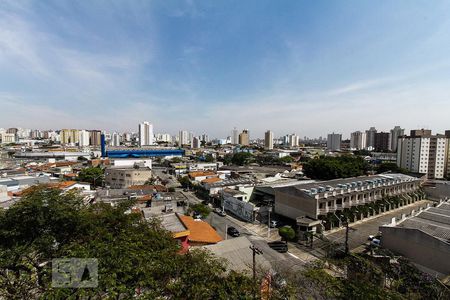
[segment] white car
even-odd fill
[[[370,243],[372,246],[379,247],[381,243],[381,241],[379,239],[373,238]]]

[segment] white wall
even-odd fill
[[[152,168],[152,160],[150,159],[115,159],[111,161],[113,166],[123,167],[132,166],[135,164],[142,164],[142,163],[147,167]]]

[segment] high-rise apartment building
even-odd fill
[[[91,145],[90,144],[90,136],[88,131],[86,130],[80,130],[79,133],[79,146],[84,147]]]
[[[189,132],[188,143],[191,147],[192,147],[194,135],[193,132]]]
[[[61,137],[61,143],[64,144],[74,144],[79,143],[79,130],[75,129],[62,129],[60,133]]]
[[[201,142],[199,137],[193,137],[192,141],[192,145],[190,146],[194,149],[198,149],[201,148]]]
[[[92,146],[100,146],[101,142],[101,131],[99,130],[90,130],[89,133],[89,144]]]
[[[298,147],[300,142],[300,139],[298,135],[294,134],[288,134],[282,138],[282,143],[283,145],[291,148]]]
[[[201,141],[205,143],[208,143],[209,142],[209,138],[208,134],[203,134],[201,137]]]
[[[366,134],[365,132],[357,131],[352,133],[351,132],[350,147],[353,150],[361,150],[366,148]]]
[[[232,130],[231,139],[231,144],[235,145],[239,144],[239,135],[238,131],[235,126],[235,128]]]
[[[265,149],[270,150],[274,149],[273,148],[273,132],[269,130],[265,132],[265,139],[264,141]]]
[[[172,142],[172,138],[170,134],[166,133],[158,133],[156,136],[156,140],[159,142],[171,143]]]
[[[404,129],[403,129],[399,126],[395,126],[394,128],[390,130],[390,146],[389,150],[395,152],[397,151],[398,138],[404,135]]]
[[[438,135],[432,135],[430,130],[425,130],[412,130],[410,136],[403,136],[398,139],[397,158],[397,165],[402,168],[414,173],[425,174],[430,179],[436,179],[444,178],[449,175],[449,147],[450,131],[446,131],[446,135],[436,134]]]
[[[341,147],[342,139],[342,134],[336,134],[333,132],[332,134],[328,134],[327,143],[327,150],[332,151],[340,151]]]
[[[368,130],[366,130],[366,149],[371,150],[373,150],[375,145],[375,135],[377,132],[376,128],[374,127],[372,127]]]
[[[239,144],[242,145],[248,145],[250,144],[249,140],[250,141],[249,131],[246,129],[244,129],[239,135]]]
[[[144,122],[139,124],[139,146],[144,146],[153,145],[154,143],[153,125],[148,122]]]
[[[374,144],[373,149],[376,151],[388,151],[390,146],[389,144],[390,140],[390,133],[384,132],[377,132],[376,134],[375,132]]]
[[[2,144],[15,143],[17,140],[17,135],[13,133],[4,133],[0,134],[0,141]]]
[[[111,141],[111,145],[116,147],[121,145],[120,144],[121,138],[119,133],[115,132],[112,134]]]
[[[183,130],[179,132],[179,146],[188,145],[190,144],[189,139],[189,135],[187,131]]]

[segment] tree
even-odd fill
[[[103,203],[86,206],[76,192],[63,193],[59,190],[38,187],[8,209],[0,211],[0,298],[9,299],[128,299],[135,298],[138,292],[143,299],[251,299],[254,285],[252,279],[244,274],[233,272],[225,272],[225,267],[219,260],[210,254],[201,250],[195,250],[183,255],[178,254],[180,248],[169,232],[161,228],[158,220],[143,220],[139,213],[126,213],[134,203],[127,201],[123,202],[114,207]],[[98,258],[98,286],[94,288],[52,288],[52,258],[73,258]]]
[[[287,156],[285,156],[279,159],[280,162],[283,163],[290,163],[294,161],[293,157],[289,155]]]
[[[215,161],[215,160],[212,154],[207,154],[204,159],[204,161],[210,163]]]
[[[181,163],[182,162],[182,158],[178,157],[174,157],[169,161],[172,163]]]
[[[296,235],[294,230],[292,227],[288,226],[284,226],[284,227],[279,228],[279,234],[284,240],[289,241],[294,239]]]
[[[196,204],[195,204],[190,207],[192,211],[193,211],[199,214],[204,218],[205,218],[210,214],[211,210],[208,206],[200,203]]]
[[[101,186],[104,174],[103,170],[99,167],[90,167],[88,168],[82,169],[78,175],[79,180],[84,182],[88,182],[96,186]]]
[[[178,180],[183,188],[190,188],[192,185],[191,181],[190,181],[188,176],[182,176],[184,177],[179,177],[179,179]]]
[[[369,168],[369,164],[361,157],[357,157],[346,155],[338,157],[321,157],[311,160],[303,165],[303,170],[305,175],[313,179],[329,180],[338,178],[342,178],[355,177],[365,175]]]
[[[233,164],[241,166],[249,164],[253,159],[254,158],[252,154],[247,152],[240,152],[235,154],[234,154],[231,159],[231,161]]]
[[[403,173],[405,174],[409,172],[405,169],[399,167],[396,163],[391,162],[387,162],[385,163],[381,163],[377,168],[377,172],[380,173],[388,172],[399,173]]]

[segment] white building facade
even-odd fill
[[[351,132],[350,147],[353,150],[361,150],[366,148],[366,134],[365,132],[357,131],[352,133]]]
[[[153,124],[152,124],[148,122],[144,122],[139,124],[139,146],[144,146],[153,145],[154,143]]]
[[[328,134],[327,141],[327,150],[332,151],[340,151],[341,147],[342,138],[342,134],[338,134],[332,133],[333,134]]]
[[[449,149],[450,131],[446,131],[446,135],[431,135],[431,131],[423,131],[417,134],[418,131],[411,131],[411,136],[405,136],[398,139],[397,158],[397,165],[411,172],[425,175],[430,179],[441,179],[447,177],[449,174]]]

